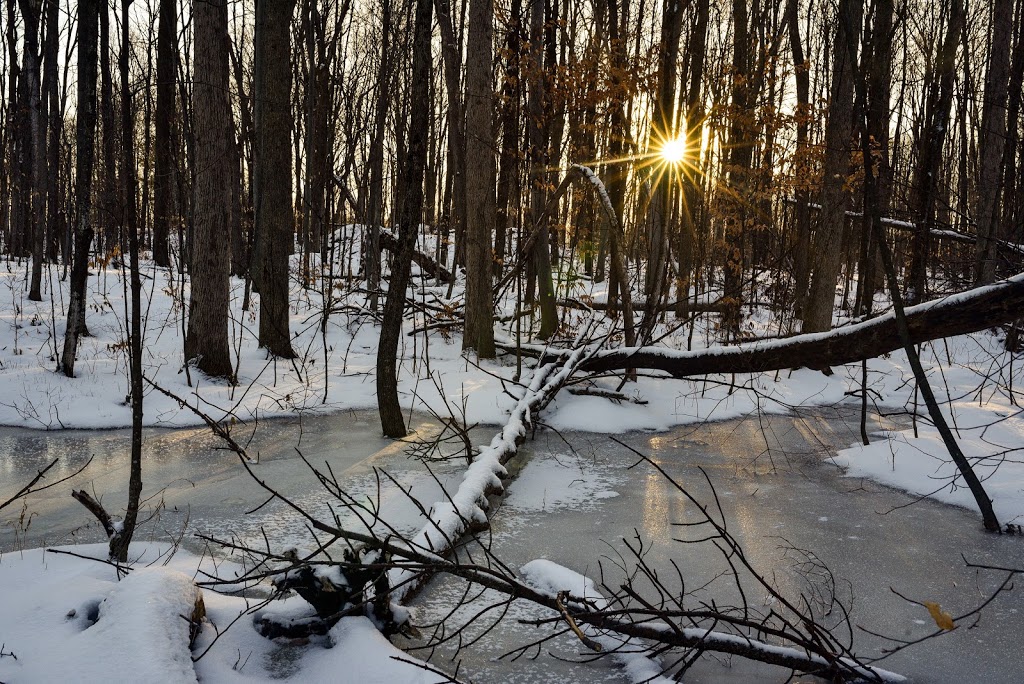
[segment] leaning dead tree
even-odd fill
[[[903,347],[893,312],[872,319],[823,333],[802,334],[787,338],[691,351],[679,351],[656,346],[616,348],[598,351],[580,365],[580,371],[596,373],[630,368],[660,370],[679,378],[722,373],[754,373],[800,367],[821,369],[878,357]],[[1010,279],[911,307],[905,310],[909,337],[912,344],[980,331],[1017,319],[1024,304],[1024,273]],[[545,348],[522,344],[520,348],[524,353],[539,353]],[[572,352],[557,352],[567,357]]]

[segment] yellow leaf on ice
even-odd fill
[[[923,604],[927,609],[938,627],[943,630],[953,630],[955,627],[952,617],[949,613],[943,611],[938,603],[926,601]]]

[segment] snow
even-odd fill
[[[944,445],[936,429],[929,424],[920,425],[919,436],[915,437],[912,429],[879,434],[868,447],[857,444],[839,452],[833,460],[852,477],[865,477],[918,495],[931,497],[947,503],[978,510],[977,503],[954,465],[946,454]],[[954,402],[952,412],[944,411],[957,426],[958,443],[983,483],[1001,523],[1021,524],[1024,520],[1024,428],[1018,411],[972,405],[968,402]]]
[[[337,624],[323,642],[301,647],[271,641],[259,635],[246,615],[226,629],[227,625],[258,601],[201,590],[208,617],[193,652],[188,651],[188,624],[180,615],[189,613],[199,590],[191,579],[199,569],[228,576],[232,566],[222,562],[215,568],[212,561],[166,545],[133,544],[131,556],[136,569],[119,581],[112,565],[37,549],[0,555],[0,638],[4,651],[18,657],[0,657],[0,681],[21,682],[212,682],[269,682],[293,675],[304,681],[348,681],[375,684],[432,684],[449,680],[422,668],[417,660],[392,646],[365,617],[344,618]],[[71,547],[76,554],[105,558],[106,544]],[[218,629],[223,634],[212,649],[195,663],[191,660],[209,647]],[[305,602],[295,598],[282,602],[299,611]]]

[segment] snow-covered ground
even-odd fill
[[[418,660],[393,647],[365,617],[343,618],[328,636],[334,648],[301,648],[300,644],[282,645],[258,635],[251,619],[234,620],[261,600],[202,590],[202,598],[209,622],[197,639],[194,652],[188,650],[189,624],[181,615],[191,612],[198,590],[192,580],[201,572],[230,577],[231,566],[160,544],[134,544],[130,560],[137,569],[119,582],[116,569],[102,560],[89,560],[38,549],[0,556],[0,580],[2,586],[0,682],[161,682],[175,684],[200,681],[222,683],[275,681],[301,670],[304,682],[346,681],[373,684],[432,684],[449,680],[422,668]],[[77,554],[105,560],[107,547],[103,544],[70,547]],[[274,603],[274,611],[294,611],[304,602],[298,597]],[[193,664],[192,658],[204,652],[217,638],[218,644]]]

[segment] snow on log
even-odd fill
[[[472,526],[487,524],[487,494],[502,492],[502,479],[508,475],[504,465],[515,456],[524,440],[535,414],[548,403],[584,360],[585,349],[580,347],[560,359],[540,365],[535,371],[530,385],[509,416],[502,430],[494,436],[489,446],[483,449],[468,468],[457,491],[448,499],[436,503],[430,508],[429,520],[419,533],[408,542],[413,550],[441,556],[447,553]],[[396,569],[389,574],[390,585],[395,588],[390,599],[400,603],[415,592],[428,577],[423,573],[408,569]]]
[[[627,368],[661,370],[678,377],[725,373],[755,373],[803,366],[818,369],[874,358],[902,348],[893,312],[875,318],[827,332],[690,351],[673,350],[661,347],[629,347],[597,351],[579,365],[581,371],[602,372]],[[1009,279],[907,308],[906,313],[911,342],[917,344],[931,340],[976,332],[1021,317],[1024,306],[1024,272]],[[533,352],[542,349],[524,345],[521,349]]]
[[[450,283],[454,278],[453,274],[440,264],[432,257],[418,250],[414,249],[412,255],[412,261],[419,267],[421,271],[446,283]],[[397,236],[390,232],[383,229],[379,231],[379,244],[381,249],[386,249],[393,252],[397,252],[399,246],[399,242]]]

